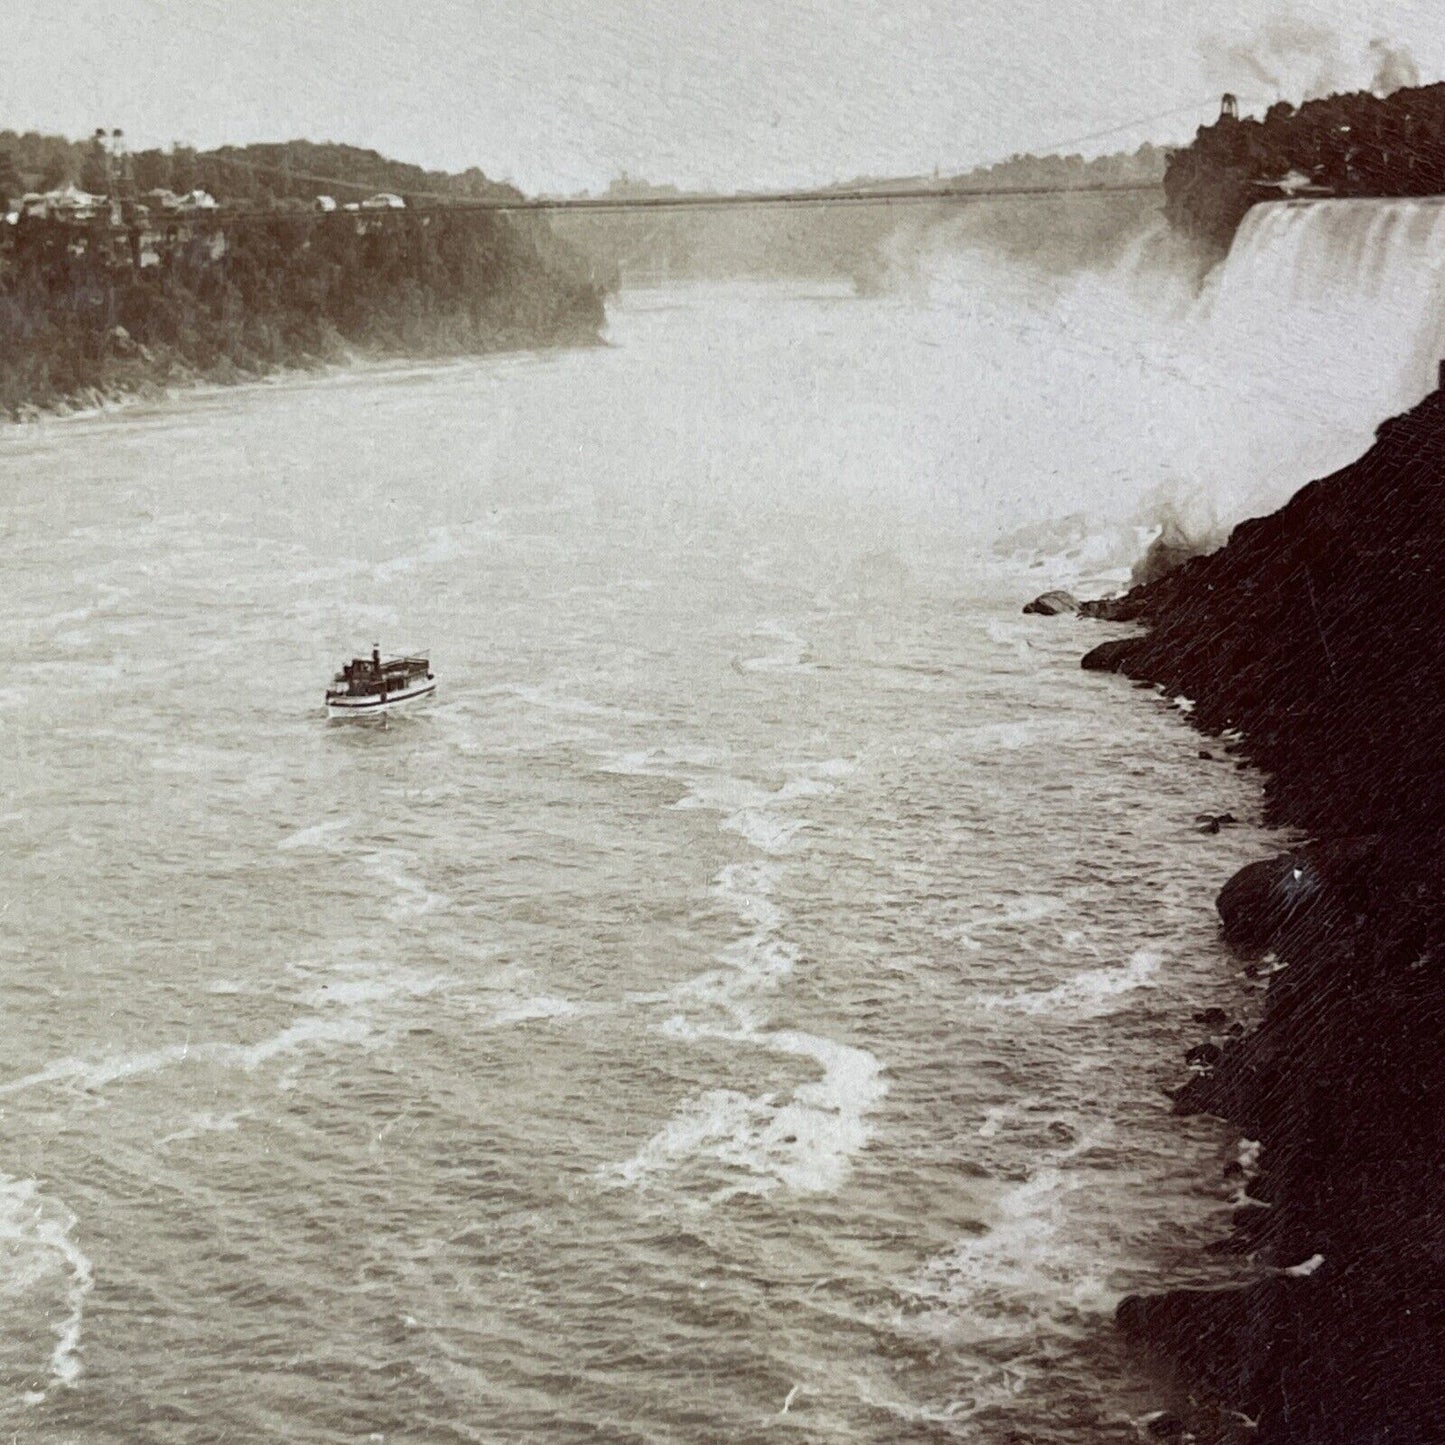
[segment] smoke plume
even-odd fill
[[[1402,88],[1415,86],[1420,83],[1420,72],[1418,66],[1404,46],[1392,44],[1381,37],[1371,41],[1369,48],[1370,56],[1374,64],[1374,72],[1368,88],[1382,97]]]
[[[1268,22],[1246,39],[1218,34],[1203,37],[1199,46],[1206,76],[1220,88],[1265,105],[1281,98],[1296,103],[1338,92],[1367,89],[1381,96],[1420,83],[1420,69],[1406,47],[1379,36],[1362,52],[1347,55],[1338,36],[1323,24],[1299,17],[1283,17]]]
[[[1328,27],[1297,17],[1282,17],[1267,22],[1252,37],[1242,40],[1221,36],[1206,36],[1199,44],[1207,75],[1217,86],[1269,101],[1281,96],[1296,101],[1325,95],[1345,87],[1348,76],[1338,37]]]

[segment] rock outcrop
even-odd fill
[[[1044,593],[1026,605],[1022,609],[1025,614],[1048,615],[1060,615],[1077,613],[1080,605],[1077,599],[1065,590],[1052,590]]]
[[[1260,1445],[1420,1445],[1445,1438],[1445,831],[1445,628],[1438,605],[1445,579],[1445,394],[1380,427],[1374,447],[1356,463],[1303,489],[1276,514],[1240,524],[1225,547],[1083,614],[1143,624],[1142,634],[1097,646],[1083,662],[1194,699],[1191,721],[1210,734],[1231,733],[1232,751],[1263,770],[1268,818],[1313,840],[1239,872],[1218,898],[1227,943],[1269,980],[1262,1020],[1250,1033],[1214,1034],[1193,1055],[1194,1074],[1173,1094],[1176,1112],[1218,1114],[1262,1146],[1225,1247],[1252,1255],[1259,1276],[1244,1288],[1174,1291],[1124,1300],[1118,1318],[1126,1333],[1171,1368]]]

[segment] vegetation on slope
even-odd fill
[[[1199,130],[1193,143],[1170,156],[1164,180],[1168,216],[1173,224],[1218,248],[1226,248],[1246,211],[1258,201],[1281,198],[1280,181],[1316,194],[1375,197],[1445,194],[1445,84],[1403,88],[1382,99],[1369,92],[1342,94],[1304,102],[1298,109],[1284,101],[1273,105],[1262,119],[1225,117]]]
[[[277,147],[246,147],[244,165],[170,154],[168,172],[144,176],[170,188],[213,187],[221,208],[202,216],[114,220],[109,211],[85,223],[23,216],[5,227],[0,252],[0,415],[195,379],[227,380],[363,354],[457,354],[595,340],[603,320],[602,293],[577,255],[537,217],[447,209],[317,213],[301,200],[322,189],[311,176],[346,181],[357,195],[384,189],[474,197],[517,194],[474,173],[444,178],[360,150],[295,143]],[[84,180],[95,150],[25,138],[7,154],[0,136],[0,163],[28,187],[46,180]],[[143,169],[144,154],[130,158],[137,174],[126,189],[137,194]],[[240,176],[241,192],[225,183]]]

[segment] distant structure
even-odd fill
[[[1231,93],[1226,93],[1222,95],[1220,118],[1221,122],[1226,120],[1238,121],[1239,117],[1237,97]]]
[[[100,163],[106,195],[113,196],[123,189],[131,178],[131,168],[123,131],[118,128],[108,131],[103,127],[99,127],[94,131],[91,144]]]
[[[123,130],[116,128],[111,131],[108,148],[111,161],[113,190],[111,195],[119,195],[128,198],[133,189],[134,173]]]
[[[112,190],[113,160],[108,141],[108,132],[103,128],[98,128],[93,132],[92,142],[95,152],[101,159],[101,170],[93,179],[92,184],[98,180],[104,188],[104,192],[108,197]]]

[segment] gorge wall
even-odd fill
[[[1175,1094],[1175,1112],[1217,1114],[1261,1147],[1224,1248],[1253,1255],[1258,1277],[1240,1289],[1179,1291],[1125,1299],[1118,1316],[1127,1334],[1173,1370],[1204,1427],[1195,1438],[1317,1445],[1420,1445],[1441,1439],[1440,1400],[1445,1391],[1445,843],[1445,771],[1439,763],[1445,712],[1445,634],[1438,611],[1445,571],[1445,393],[1438,391],[1380,428],[1374,445],[1356,463],[1305,487],[1277,513],[1238,525],[1225,547],[1115,601],[1085,606],[1090,615],[1144,624],[1144,634],[1099,645],[1083,661],[1194,699],[1193,722],[1208,734],[1227,734],[1237,758],[1264,770],[1268,818],[1311,839],[1279,858],[1246,867],[1218,898],[1227,942],[1271,976],[1262,1019],[1249,1033],[1221,1033],[1192,1052],[1193,1070]],[[1405,215],[1377,226],[1433,245],[1434,221]]]

